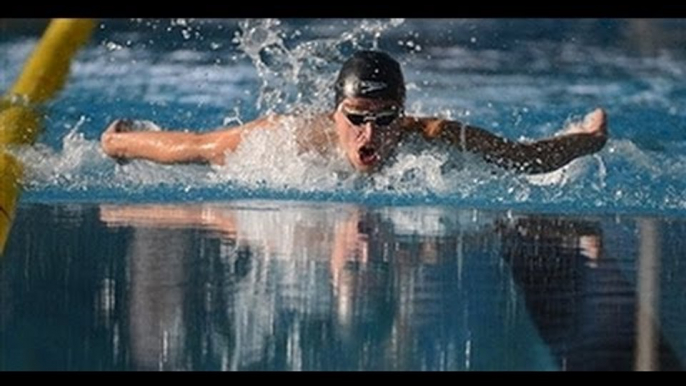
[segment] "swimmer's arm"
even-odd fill
[[[203,227],[221,232],[226,235],[235,237],[237,233],[236,221],[232,211],[228,209],[218,209],[211,206],[207,207],[194,205],[186,206],[148,205],[134,205],[130,206],[114,205],[100,205],[100,220],[110,226],[148,226],[176,228],[181,227]]]
[[[197,162],[223,165],[226,151],[233,151],[237,148],[246,132],[258,128],[275,128],[280,116],[269,116],[232,128],[222,128],[212,132],[202,133],[194,133],[174,131],[122,131],[119,127],[120,121],[113,122],[105,131],[101,137],[101,145],[105,153],[111,157],[122,159],[144,159],[164,164]]]
[[[549,172],[557,169],[567,164],[576,158],[597,152],[603,147],[607,139],[607,125],[605,113],[602,109],[597,109],[586,116],[585,122],[573,132],[550,138],[528,143],[521,143],[497,136],[483,129],[463,124],[459,122],[437,119],[415,119],[415,129],[420,130],[427,139],[434,139],[438,138],[446,140],[463,150],[481,154],[486,161],[494,163],[502,167],[532,174]]]

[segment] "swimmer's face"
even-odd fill
[[[365,172],[375,169],[385,161],[397,144],[400,138],[400,124],[402,112],[402,106],[395,101],[364,98],[345,98],[338,106],[333,116],[340,145],[345,152],[350,162],[357,170]]]

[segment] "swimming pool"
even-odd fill
[[[683,118],[685,54],[679,36],[685,25],[681,20],[176,20],[104,20],[91,42],[75,60],[69,85],[48,110],[47,130],[36,147],[13,150],[28,165],[26,186],[0,268],[0,369],[304,369],[556,370],[658,368],[679,370],[684,362],[682,259],[686,197]],[[96,141],[106,124],[119,116],[153,120],[162,126],[206,129],[251,119],[270,111],[284,112],[299,103],[321,110],[334,103],[327,90],[341,61],[357,47],[388,50],[402,62],[408,83],[408,113],[454,117],[517,140],[550,136],[598,105],[608,109],[611,138],[604,150],[553,173],[530,177],[496,170],[443,149],[433,153],[401,152],[396,162],[373,178],[337,174],[295,153],[288,132],[276,139],[255,136],[219,169],[193,165],[171,167],[138,161],[120,165],[103,156]],[[37,38],[8,33],[0,36],[3,91],[15,77]]]

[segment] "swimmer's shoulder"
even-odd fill
[[[434,138],[439,136],[443,128],[444,124],[447,120],[441,118],[429,117],[403,116],[399,124],[403,132],[421,134],[428,138]]]

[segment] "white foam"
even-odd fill
[[[189,106],[210,106],[230,112],[242,101],[257,95],[264,106],[250,117],[271,110],[286,111],[303,104],[316,111],[330,109],[330,90],[336,71],[350,50],[383,46],[384,39],[409,41],[398,55],[408,80],[408,113],[435,115],[476,123],[508,138],[533,139],[552,135],[572,113],[581,114],[598,105],[609,105],[612,139],[599,155],[578,160],[555,172],[532,176],[515,175],[451,153],[448,148],[424,151],[414,148],[401,149],[395,162],[369,178],[352,172],[343,157],[328,159],[314,153],[299,154],[291,131],[287,128],[274,136],[255,131],[234,154],[227,155],[227,165],[221,168],[183,165],[167,166],[137,160],[121,166],[102,154],[97,140],[103,123],[90,121],[84,105],[61,107],[60,127],[66,119],[72,130],[66,135],[47,127],[62,142],[59,151],[43,145],[16,150],[28,165],[28,190],[81,190],[93,187],[111,187],[126,193],[144,187],[170,184],[197,189],[236,185],[252,189],[355,193],[355,197],[378,194],[394,197],[411,197],[415,202],[463,199],[488,203],[587,204],[594,201],[598,207],[620,205],[669,209],[685,207],[686,189],[681,177],[686,174],[685,144],[677,123],[659,144],[664,150],[648,151],[631,139],[632,124],[616,125],[626,114],[645,111],[667,117],[654,125],[676,123],[686,110],[682,80],[686,67],[683,59],[665,51],[641,58],[616,48],[574,42],[524,41],[515,49],[479,48],[487,37],[470,30],[470,36],[478,37],[476,44],[444,46],[428,44],[434,34],[446,33],[446,26],[491,28],[497,21],[345,20],[339,22],[315,21],[305,27],[271,19],[243,21],[236,39],[216,37],[204,43],[198,35],[197,20],[174,21],[169,36],[179,40],[182,31],[199,45],[158,51],[143,32],[117,33],[99,44],[89,45],[77,56],[65,95],[101,98],[107,103],[127,102],[145,105],[177,102]],[[7,88],[35,44],[36,38],[1,43],[0,56],[4,69],[0,81]],[[231,55],[215,49],[202,50],[203,44],[212,47],[238,45],[245,55]],[[185,112],[179,125],[204,119]],[[561,115],[542,123],[534,120],[552,111]],[[70,115],[86,114],[86,121],[81,127]],[[240,109],[234,110],[232,122],[244,120]],[[310,33],[309,39],[289,39]],[[419,52],[411,49],[418,45],[425,47]]]

